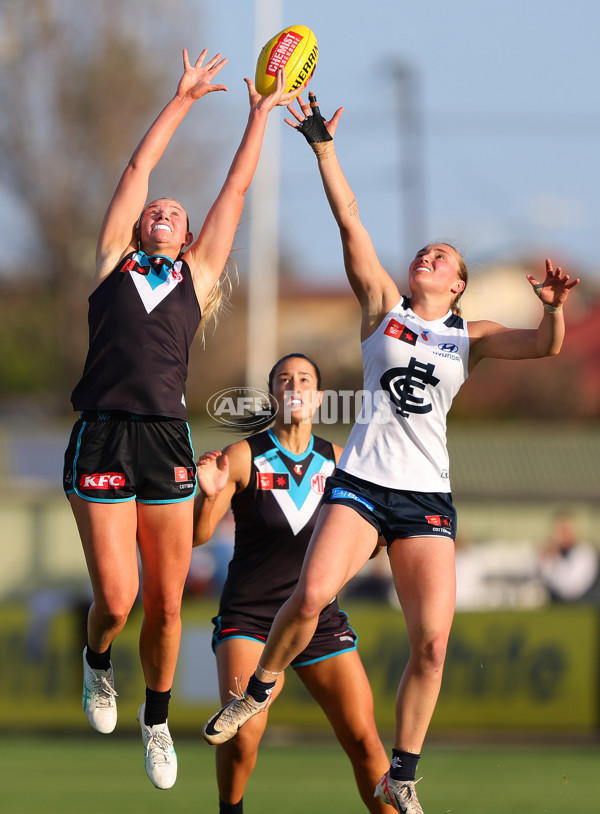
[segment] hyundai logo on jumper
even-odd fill
[[[229,426],[237,426],[241,423],[244,427],[251,428],[262,423],[267,416],[272,416],[276,405],[267,391],[249,387],[237,387],[233,388],[226,388],[211,396],[207,403],[207,411],[211,418],[219,423]]]

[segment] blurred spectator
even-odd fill
[[[552,601],[557,602],[571,602],[593,598],[598,581],[599,571],[599,558],[597,549],[588,542],[581,539],[575,518],[570,512],[563,511],[556,515],[550,538],[539,554],[539,563],[540,573]]]

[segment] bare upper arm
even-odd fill
[[[205,503],[203,494],[201,490],[196,497],[194,511],[195,539],[201,534],[201,543],[206,542],[212,535],[216,527],[228,510],[233,496],[246,488],[249,482],[251,467],[251,452],[247,440],[234,443],[223,449],[221,456],[227,456],[229,467],[227,482],[208,507]],[[202,516],[206,518],[203,522],[209,525],[198,525]],[[209,515],[203,514],[208,509]]]
[[[337,465],[339,462],[340,458],[344,448],[336,444],[332,444],[334,454],[335,462]]]
[[[145,203],[148,187],[148,171],[139,167],[131,160],[122,175],[104,216],[100,230],[96,250],[96,269],[92,284],[93,291],[128,253],[137,249],[136,225]]]
[[[202,309],[212,289],[217,282],[227,263],[243,208],[244,196],[233,184],[226,182],[208,213],[196,240],[183,256],[191,271],[197,297]]]
[[[351,228],[341,230],[345,266],[348,279],[361,307],[362,312],[361,331],[361,341],[371,335],[391,308],[398,303],[400,296],[396,283],[380,263],[367,230],[358,221],[352,223]]]
[[[246,439],[245,439],[227,446],[222,453],[228,455],[230,471],[229,479],[233,487],[233,493],[238,493],[244,490],[249,485],[252,466],[252,457],[250,445]]]
[[[469,369],[473,368],[478,362],[485,358],[492,358],[510,360],[537,358],[541,356],[537,342],[538,334],[536,329],[512,329],[487,319],[468,323],[470,345],[469,352]]]

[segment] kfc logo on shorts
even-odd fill
[[[324,491],[326,479],[326,474],[318,473],[313,475],[311,479],[311,489],[316,493],[322,495]]]
[[[111,472],[109,473],[99,473],[88,475],[82,475],[79,482],[79,489],[117,489],[125,487],[125,474]]]
[[[194,479],[194,472],[192,467],[179,466],[174,468],[174,476],[175,482],[183,482],[190,481]]]

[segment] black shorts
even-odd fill
[[[291,665],[294,669],[322,661],[340,654],[357,649],[357,635],[349,624],[347,614],[339,609],[334,613],[322,613],[315,633],[308,646],[292,660]],[[248,639],[265,644],[272,622],[264,621],[255,617],[239,614],[213,617],[212,621],[215,626],[212,639],[212,647],[214,652],[220,643],[226,640],[239,638]]]
[[[66,495],[73,494],[91,502],[112,503],[136,500],[142,503],[157,504],[180,502],[194,498],[196,483],[196,469],[188,424],[185,420],[133,414],[116,411],[104,412],[84,411],[74,425],[65,455],[63,485]]]
[[[457,517],[450,493],[433,493],[397,490],[377,485],[336,468],[332,475],[327,479],[322,503],[331,504],[342,504],[355,510],[384,536],[388,545],[398,538],[423,537],[437,537],[456,539]]]

